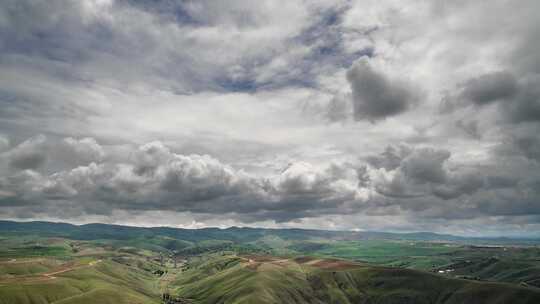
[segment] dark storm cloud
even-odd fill
[[[436,195],[432,188],[436,187],[443,188],[448,181],[448,172],[444,165],[450,156],[450,152],[445,150],[439,150],[428,148],[413,149],[409,148],[405,150],[402,147],[402,151],[407,151],[405,157],[399,159],[395,158],[393,160],[395,163],[385,171],[393,172],[393,176],[389,179],[378,180],[376,183],[376,189],[378,193],[391,198],[412,199],[425,196]],[[389,151],[394,151],[394,148],[388,147],[385,153]]]
[[[525,81],[516,97],[500,105],[501,109],[511,122],[517,123],[526,122],[540,122],[540,78]]]
[[[506,217],[519,216],[527,214],[538,214],[539,210],[532,202],[540,198],[540,176],[538,172],[539,162],[525,160],[514,153],[507,154],[497,157],[485,165],[462,165],[452,164],[449,151],[424,148],[415,149],[401,161],[398,167],[386,173],[391,173],[390,178],[375,178],[374,182],[375,190],[386,199],[377,206],[369,205],[370,212],[380,209],[382,205],[389,206],[395,206],[404,211],[411,212],[416,216],[432,218],[457,219],[471,219],[489,216],[502,216]],[[507,204],[510,200],[514,204]]]
[[[540,125],[531,124],[525,124],[520,128],[516,128],[509,130],[504,139],[497,147],[495,151],[496,154],[508,157],[521,156],[534,161],[540,162],[540,137],[537,135],[540,130]]]
[[[446,172],[443,166],[445,162],[450,156],[450,152],[449,151],[425,148],[421,149],[415,150],[409,156],[405,158],[401,164],[401,170],[406,176],[420,183],[430,182],[435,183],[443,183],[446,179]]]
[[[354,118],[357,120],[367,120],[372,122],[402,113],[410,109],[417,100],[418,96],[414,90],[409,84],[396,80],[390,79],[382,73],[375,70],[370,64],[368,60],[364,57],[356,62],[347,72],[347,79],[352,91],[352,100],[354,112]]]
[[[378,165],[378,167],[395,173],[390,180],[379,180],[376,184],[376,190],[381,194],[393,198],[402,198],[400,199],[433,196],[446,200],[458,198],[463,195],[468,195],[473,194],[478,190],[484,186],[484,178],[483,173],[479,170],[474,170],[466,168],[460,168],[456,170],[450,170],[446,167],[451,154],[449,151],[440,149],[424,148],[413,149],[402,146],[400,150],[406,152],[404,156],[399,158],[394,155],[396,148],[389,146],[381,156],[386,156],[386,158],[392,160],[392,166],[382,167],[381,163],[371,162],[372,165]]]
[[[452,112],[461,107],[465,107],[469,105],[473,105],[481,107],[500,102],[507,103],[511,101],[519,92],[518,82],[515,76],[508,71],[496,71],[471,78],[466,81],[457,88],[456,92],[446,93],[441,103],[441,113],[447,113]],[[462,124],[457,127],[465,127]]]
[[[474,105],[478,107],[483,107],[492,104],[496,104],[501,115],[510,123],[535,122],[540,121],[540,78],[537,76],[530,77],[525,75],[518,81],[514,75],[506,71],[501,71],[484,74],[466,81],[462,88],[460,93],[456,95],[445,96],[441,104],[441,109],[443,113],[451,112],[461,107],[465,107],[468,105]],[[471,129],[462,123],[458,127]]]
[[[474,104],[479,106],[488,104],[500,100],[504,100],[513,97],[517,92],[517,82],[514,76],[510,73],[506,71],[501,71],[482,75],[478,77],[468,80],[464,85],[462,96]]]
[[[450,176],[445,183],[433,186],[432,191],[433,195],[445,200],[455,199],[463,195],[471,195],[485,186],[485,180],[484,173],[479,170],[462,170],[451,173],[446,173]],[[497,185],[492,183],[487,186],[497,188]]]
[[[375,191],[380,194],[388,198],[393,199],[397,198],[402,199],[413,199],[425,196],[427,195],[425,191],[422,187],[419,187],[413,183],[404,176],[401,171],[397,171],[393,177],[389,180],[384,181],[375,183]]]

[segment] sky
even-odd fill
[[[99,222],[144,226],[169,226],[189,228],[241,226],[310,228],[337,230],[426,231],[474,236],[540,236],[540,2],[533,0],[511,1],[449,1],[245,0],[4,0],[0,2],[0,220],[46,220],[79,223]]]

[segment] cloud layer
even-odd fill
[[[497,234],[534,235],[540,229],[540,57],[538,52],[540,9],[536,1],[453,1],[420,1],[415,3],[364,1],[236,1],[56,0],[41,1],[9,0],[0,3],[0,217],[12,219],[50,219],[77,222],[101,221],[144,225],[163,224],[188,227],[240,225],[341,229],[426,230],[464,234]]]
[[[10,174],[0,180],[2,196],[0,200],[5,216],[32,218],[45,214],[62,218],[89,215],[111,216],[116,212],[132,212],[136,214],[155,211],[193,214],[212,218],[226,215],[229,220],[247,223],[270,221],[279,223],[331,216],[358,214],[358,216],[406,216],[425,220],[444,219],[449,221],[498,216],[507,217],[537,214],[540,209],[530,204],[540,198],[540,192],[521,192],[534,186],[540,178],[534,169],[525,179],[519,170],[489,163],[482,165],[465,165],[453,162],[450,151],[430,148],[388,147],[381,154],[367,157],[365,161],[333,163],[325,166],[299,161],[291,163],[278,172],[262,175],[250,174],[207,155],[185,155],[173,152],[161,142],[153,142],[137,146],[127,145],[118,156],[111,146],[103,146],[89,138],[78,140],[71,138],[56,141],[41,135],[24,141],[1,154],[2,167],[11,167]],[[47,173],[46,164],[64,160],[69,153],[74,165],[64,170]],[[523,165],[538,167],[537,163],[526,161]],[[514,204],[503,204],[507,200],[513,200]],[[12,165],[15,158],[18,168]]]

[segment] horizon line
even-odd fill
[[[505,239],[528,240],[540,240],[540,235],[534,236],[517,236],[513,235],[479,236],[464,235],[448,233],[443,233],[421,230],[416,231],[400,232],[377,230],[364,230],[360,229],[342,230],[338,229],[334,230],[317,228],[280,227],[235,226],[229,226],[225,227],[211,226],[197,228],[177,227],[164,225],[162,226],[141,226],[126,224],[106,223],[102,222],[76,223],[63,221],[43,220],[34,220],[36,219],[25,221],[26,220],[0,219],[0,222],[25,223],[41,223],[66,224],[78,227],[92,225],[101,225],[148,229],[159,228],[166,228],[184,230],[195,230],[212,229],[225,230],[233,228],[248,229],[277,230],[294,230],[313,231],[336,232],[359,233],[385,233],[399,235],[421,234],[423,233],[432,234],[440,236],[447,236],[465,239]]]

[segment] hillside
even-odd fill
[[[377,267],[335,259],[321,259],[305,257],[286,259],[264,256],[214,256],[202,261],[194,262],[169,288],[172,295],[187,302],[200,303],[335,303],[507,303],[540,303],[540,290],[498,283],[489,283],[447,278],[426,272],[404,269]]]
[[[213,228],[196,230],[168,228],[143,228],[95,224],[79,226],[67,224],[39,222],[26,223],[0,222],[0,304],[128,303],[204,304],[209,303],[342,303],[540,303],[540,250],[539,246],[511,245],[473,245],[461,242],[398,239],[390,238],[373,239],[360,237],[360,233],[295,229]]]
[[[9,275],[0,277],[0,304],[47,304],[51,303],[68,304],[99,303],[128,304],[159,303],[159,295],[153,284],[154,278],[152,274],[136,268],[120,264],[111,260],[77,260],[64,264],[58,263],[53,267],[36,272],[31,275]],[[38,264],[38,260],[30,260],[2,262],[0,266],[5,269],[8,262],[11,269],[24,269],[29,265]]]
[[[305,255],[330,258],[334,257],[376,265],[415,269],[436,272],[443,272],[446,276],[529,285],[540,287],[540,248],[533,244],[535,240],[515,240],[505,239],[502,245],[472,245],[464,239],[457,241],[444,241],[439,239],[454,237],[427,233],[408,234],[290,229],[232,228],[179,229],[163,227],[147,228],[100,224],[76,225],[61,223],[37,222],[18,222],[0,221],[0,257],[20,257],[63,256],[70,255],[74,247],[88,248],[82,252],[99,250],[103,252],[128,248],[156,253],[163,252],[180,256],[191,256],[213,252],[228,251],[244,254],[264,254],[277,256],[292,257]],[[439,240],[416,240],[420,237]],[[478,244],[479,240],[475,238],[472,244]],[[22,271],[34,271],[30,269]]]

